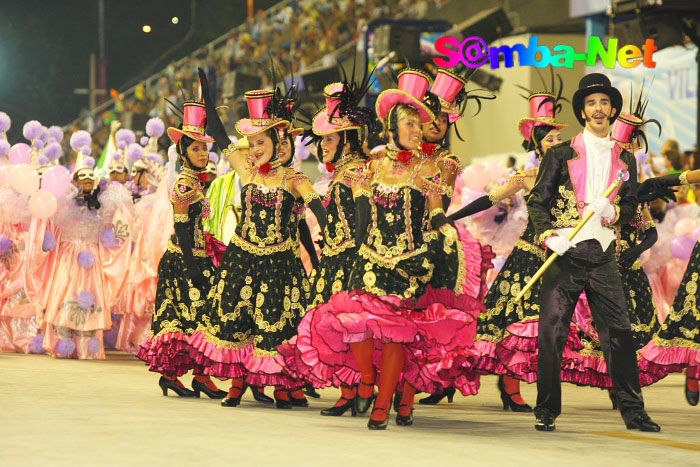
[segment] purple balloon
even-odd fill
[[[675,257],[682,260],[688,260],[690,259],[695,242],[691,238],[684,236],[679,236],[671,241],[670,248],[673,255]]]

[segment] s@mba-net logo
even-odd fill
[[[547,66],[573,68],[575,61],[585,62],[586,66],[594,66],[599,58],[605,67],[613,69],[618,62],[623,68],[633,68],[641,64],[649,68],[656,68],[656,63],[653,59],[653,54],[658,48],[652,39],[647,39],[641,48],[634,45],[626,45],[618,49],[618,38],[609,38],[606,47],[598,36],[589,36],[587,51],[578,53],[571,45],[560,44],[551,48],[538,44],[539,36],[531,36],[527,44],[518,43],[510,45],[488,47],[482,38],[475,36],[466,38],[462,41],[450,36],[443,36],[437,40],[435,46],[437,53],[445,57],[435,57],[434,62],[438,67],[449,68],[457,66],[460,62],[468,67],[477,68],[489,63],[491,69],[499,69],[502,56],[505,68],[514,67],[514,57],[517,52],[519,66],[530,66],[543,67]]]

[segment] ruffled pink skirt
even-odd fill
[[[188,341],[188,336],[180,332],[163,333],[157,337],[150,336],[142,343],[139,351],[137,357],[146,363],[150,370],[158,373],[179,376],[183,375],[194,368],[194,374],[203,374],[203,369],[195,363],[194,359],[190,356],[191,352],[191,347]]]

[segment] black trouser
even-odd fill
[[[543,276],[540,294],[540,309],[538,343],[538,393],[535,415],[547,412],[556,417],[561,413],[561,360],[576,304],[582,291],[586,292],[609,372],[612,379],[622,417],[627,422],[644,410],[634,344],[623,287],[614,254],[615,242],[604,252],[598,240],[585,240],[556,260]]]

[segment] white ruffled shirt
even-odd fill
[[[596,197],[602,196],[608,186],[612,160],[612,149],[615,144],[608,135],[601,139],[584,128],[583,138],[586,149],[587,168],[586,183],[585,207],[583,211],[584,216],[590,209],[590,205]],[[598,241],[604,251],[608,248],[610,244],[616,237],[615,231],[602,225],[603,218],[595,213],[590,221],[583,227],[572,241],[573,246],[584,240],[594,239]],[[567,238],[574,228],[565,228],[557,231],[560,236]]]

